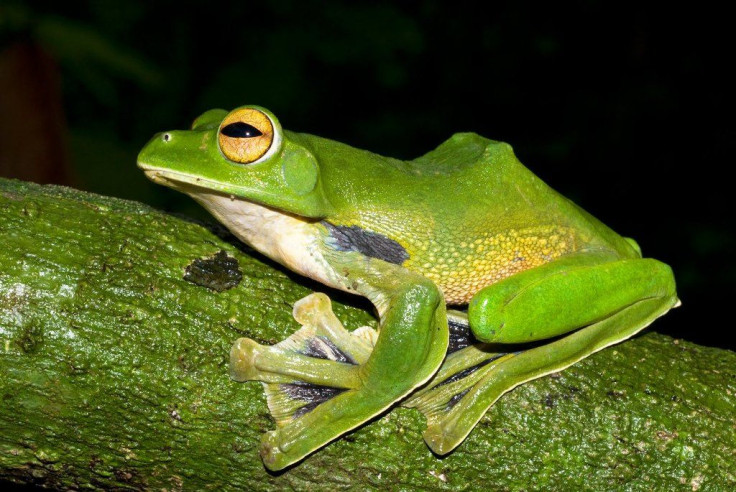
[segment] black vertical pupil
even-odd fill
[[[264,134],[253,126],[243,122],[236,122],[227,125],[221,129],[221,133],[226,136],[234,138],[251,138],[261,136]]]

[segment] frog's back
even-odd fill
[[[342,207],[341,213],[329,220],[332,225],[368,231],[396,242],[406,253],[398,256],[404,267],[427,276],[441,287],[449,304],[466,304],[478,290],[513,274],[548,262],[567,254],[586,249],[607,249],[625,256],[633,254],[632,248],[624,239],[549,187],[519,162],[508,144],[489,140],[472,133],[462,133],[455,135],[434,150],[412,161],[399,161],[369,154],[355,161],[358,168],[342,180],[336,177],[336,169],[327,169],[329,183],[342,182],[343,188],[331,191]],[[353,164],[344,160],[340,169],[343,173]]]

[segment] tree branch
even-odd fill
[[[401,488],[580,489],[736,489],[736,354],[649,333],[594,355],[566,371],[526,384],[500,399],[457,451],[442,459],[432,455],[420,439],[424,424],[418,412],[398,408],[279,474],[266,473],[257,454],[260,433],[273,428],[259,383],[237,384],[228,378],[228,353],[233,340],[245,335],[268,344],[282,339],[299,327],[290,314],[292,304],[318,286],[286,273],[200,225],[164,214],[140,204],[63,189],[0,179],[0,479],[59,488],[179,489],[397,489]],[[335,312],[350,330],[373,320],[365,311],[336,301]]]

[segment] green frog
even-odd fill
[[[289,269],[329,287],[367,298],[376,308],[380,327],[347,331],[335,317],[326,294],[313,294],[295,303],[293,315],[304,326],[285,341],[266,347],[244,337],[235,342],[230,355],[232,378],[262,381],[277,428],[263,436],[260,455],[269,470],[283,469],[398,403],[421,410],[428,420],[424,440],[436,454],[446,454],[461,443],[492,404],[506,392],[527,381],[563,369],[597,351],[630,337],[679,304],[672,269],[659,261],[643,257],[636,241],[619,235],[545,184],[518,161],[509,145],[470,133],[456,133],[434,150],[410,161],[385,157],[317,136],[284,130],[273,113],[259,106],[244,106],[231,111],[209,110],[195,120],[190,130],[159,133],[141,151],[137,163],[149,179],[190,195],[244,242]]]

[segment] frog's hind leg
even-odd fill
[[[483,343],[475,343],[447,356],[442,366],[427,386],[407,400],[402,405],[419,409],[427,418],[427,428],[423,436],[429,447],[436,453],[442,455],[450,452],[464,440],[488,409],[505,393],[526,382],[566,368],[596,352],[630,337],[645,327],[669,309],[677,301],[671,297],[654,297],[641,300],[600,321],[551,342],[512,352],[508,351],[530,346]]]
[[[303,327],[285,340],[273,346],[263,346],[246,337],[236,341],[231,351],[231,376],[238,381],[261,381],[264,386],[269,409],[278,426],[282,427],[311,411],[321,404],[349,389],[357,387],[359,383],[356,378],[354,368],[368,359],[378,334],[371,327],[363,327],[351,333],[347,331],[333,313],[329,297],[320,293],[313,293],[294,304],[294,317]]]

